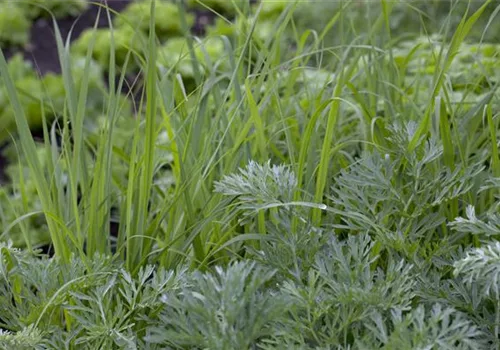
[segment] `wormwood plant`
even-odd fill
[[[8,242],[0,243],[0,348],[11,349],[481,349],[499,348],[500,302],[498,279],[500,262],[498,195],[500,160],[498,154],[497,72],[488,51],[463,41],[491,2],[464,14],[451,37],[447,26],[439,36],[421,38],[411,43],[393,40],[389,24],[394,3],[381,1],[382,11],[370,23],[370,31],[361,37],[349,19],[350,1],[326,23],[322,32],[302,30],[295,20],[294,4],[282,8],[269,5],[235,9],[241,17],[231,39],[220,36],[215,50],[208,47],[210,40],[198,40],[186,34],[185,9],[178,3],[184,56],[161,65],[161,53],[155,33],[155,3],[151,2],[148,27],[135,47],[127,47],[111,29],[101,59],[108,61],[107,98],[98,107],[100,114],[90,119],[92,74],[75,75],[75,64],[83,65],[83,73],[91,73],[99,31],[87,33],[79,61],[55,27],[61,65],[64,100],[54,123],[48,120],[43,103],[39,105],[44,140],[35,143],[20,91],[0,50],[0,71],[18,135],[10,149],[20,153],[9,173],[14,180],[1,194],[13,205],[0,207],[3,239],[17,228],[27,246],[22,250]],[[121,95],[128,64],[139,65],[144,88],[133,119]],[[470,69],[474,84],[464,84],[457,72],[464,69],[460,47],[479,50]],[[254,34],[260,17],[269,16],[273,8],[280,13],[272,25],[274,35],[261,37]],[[30,231],[43,229],[52,244],[52,256],[41,254]],[[342,45],[325,48],[325,38],[331,28],[338,29]],[[187,88],[180,69],[190,70],[191,85]],[[40,200],[33,208],[27,202],[34,195]],[[44,217],[39,227],[29,219]],[[477,94],[471,101],[462,97],[471,93]],[[294,41],[286,51],[282,43]]]

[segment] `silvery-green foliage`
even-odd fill
[[[335,227],[352,231],[371,232],[377,233],[383,240],[387,241],[389,232],[397,240],[397,236],[404,237],[405,243],[432,236],[444,221],[445,213],[437,210],[451,199],[458,198],[467,192],[472,187],[475,176],[483,170],[482,166],[451,170],[441,163],[442,147],[435,139],[424,140],[412,151],[408,151],[409,144],[415,132],[416,126],[410,123],[404,126],[394,126],[389,140],[391,148],[388,153],[374,151],[363,156],[355,163],[340,172],[336,178],[329,197],[333,206],[339,214],[342,223],[335,223]],[[399,244],[395,241],[393,249]]]
[[[449,226],[459,233],[464,233],[478,235],[486,237],[500,235],[500,216],[495,213],[488,213],[484,216],[487,221],[479,219],[476,215],[474,206],[468,205],[466,211],[466,217],[457,217],[453,222],[449,223]]]
[[[244,169],[239,168],[239,173],[226,176],[220,181],[215,183],[215,191],[225,195],[237,197],[236,201],[237,209],[242,211],[242,218],[240,222],[250,223],[258,210],[270,209],[268,215],[271,220],[266,220],[267,239],[261,242],[258,251],[252,247],[247,247],[253,256],[267,265],[277,269],[283,276],[295,278],[299,281],[312,264],[316,253],[324,242],[321,228],[314,227],[310,222],[308,216],[311,207],[320,207],[324,209],[325,205],[306,202],[294,202],[293,197],[298,185],[294,172],[284,165],[272,165],[269,161],[261,165],[252,160]],[[291,222],[295,220],[295,226]]]
[[[375,269],[371,267],[380,257],[374,253],[374,243],[366,233],[353,236],[349,236],[347,240],[341,242],[333,236],[323,251],[317,255],[315,268],[326,283],[325,289],[334,295],[339,304],[358,305],[367,308],[373,307],[382,310],[394,308],[406,309],[410,307],[411,300],[414,296],[413,291],[416,282],[412,273],[412,266],[407,264],[400,258],[398,262],[396,257],[390,258],[385,269],[379,268]]]
[[[118,347],[122,349],[141,349],[142,340],[141,336],[145,336],[141,328],[148,324],[150,320],[155,319],[162,308],[160,297],[165,293],[180,287],[180,277],[184,272],[176,274],[172,271],[168,271],[148,265],[140,270],[137,276],[133,277],[123,269],[109,277],[106,282],[88,291],[84,294],[75,291],[71,293],[74,301],[72,305],[66,307],[70,315],[78,321],[78,327],[81,333],[75,342],[76,346],[86,346],[90,348],[109,348]]]
[[[63,264],[57,259],[39,258],[17,250],[7,245],[1,245],[0,250],[0,315],[0,327],[5,327],[9,329],[21,329],[37,321],[39,327],[48,326],[52,321],[49,316],[61,312],[70,297],[72,291],[86,292],[93,286],[102,284],[108,275],[113,274],[117,267],[109,257],[101,257],[97,256],[85,264],[81,259],[73,258],[69,264]]]
[[[258,266],[253,262],[247,262],[243,261],[229,266],[225,269],[217,267],[214,273],[207,273],[195,272],[187,279],[186,284],[180,291],[165,293],[162,298],[165,307],[161,314],[159,325],[150,330],[150,334],[146,339],[151,342],[175,348],[230,349],[247,349],[253,347],[261,339],[271,332],[270,325],[276,319],[282,316],[287,307],[288,303],[282,295],[266,287],[274,275],[274,271]]]
[[[254,258],[266,265],[277,269],[279,277],[291,278],[298,281],[302,281],[307,275],[307,271],[315,264],[316,255],[326,242],[329,236],[321,229],[313,226],[306,221],[299,223],[297,229],[293,231],[291,225],[292,215],[287,211],[279,211],[273,214],[274,221],[269,221],[266,226],[268,239],[260,241],[259,250],[252,247],[247,248]]]
[[[31,325],[15,333],[4,331],[0,329],[0,349],[5,350],[9,350],[13,349],[20,350],[40,350],[47,349],[42,335],[40,331]]]
[[[291,319],[281,324],[282,332],[275,332],[274,343],[288,342],[296,344],[320,346],[327,344],[338,347],[348,347],[350,343],[348,339],[359,336],[366,319],[375,311],[385,314],[392,310],[409,310],[413,299],[416,280],[411,267],[402,260],[396,261],[389,260],[385,268],[371,268],[380,257],[373,253],[374,243],[367,234],[361,234],[340,242],[334,235],[327,245],[316,256],[316,262],[310,270],[304,283],[284,282],[282,288],[283,292],[292,302],[293,307],[290,311]],[[282,338],[281,333],[286,335],[287,339]]]
[[[15,344],[12,342],[23,342],[28,345],[36,342],[36,346],[26,348],[68,349],[72,348],[85,349],[115,348],[126,349],[151,349],[155,347],[146,347],[143,339],[148,325],[156,324],[159,312],[164,308],[160,296],[176,288],[180,288],[183,270],[176,273],[151,266],[146,266],[133,276],[109,258],[95,256],[92,260],[84,261],[75,258],[68,265],[55,258],[38,258],[5,244],[0,244],[0,329],[9,330],[8,334],[3,332],[0,344]],[[8,349],[24,348],[7,346]]]
[[[390,317],[385,316],[378,312],[373,313],[365,324],[367,331],[367,336],[356,339],[356,349],[377,349],[420,350],[443,349],[447,350],[466,349],[477,349],[482,348],[486,345],[482,342],[482,333],[465,315],[451,308],[445,307],[439,304],[435,304],[428,310],[422,304],[409,312],[405,312],[396,309],[392,310]]]
[[[240,202],[239,206],[241,209],[258,210],[273,204],[284,204],[292,201],[294,192],[297,186],[297,180],[295,174],[285,165],[271,165],[270,161],[262,165],[254,161],[250,161],[248,165],[244,168],[240,168],[238,173],[225,176],[221,181],[215,183],[215,191],[223,194],[227,196],[237,196]]]
[[[454,264],[455,269],[454,273],[463,277],[465,284],[474,285],[479,289],[481,295],[490,296],[496,300],[497,302],[500,301],[500,242],[495,241],[483,247],[473,249],[467,252],[466,256]]]
[[[310,269],[304,282],[300,284],[292,281],[285,281],[282,285],[282,292],[290,299],[292,307],[289,311],[289,318],[283,320],[275,325],[275,331],[272,339],[266,342],[269,345],[273,344],[277,348],[292,347],[316,348],[322,344],[329,344],[338,346],[343,343],[343,336],[348,330],[350,323],[343,324],[342,312],[339,308],[333,296],[325,290],[327,283],[315,269]],[[344,312],[344,315],[356,320],[365,315],[359,315],[360,310],[356,310],[349,312]]]
[[[113,271],[116,267],[109,258],[96,257],[85,264],[81,259],[74,259],[68,264],[62,264],[58,259],[34,256],[17,250],[7,244],[0,244],[0,327],[10,331],[14,336],[14,341],[21,341],[21,337],[30,337],[43,338],[43,342],[36,341],[41,345],[50,344],[49,340],[63,338],[61,334],[64,323],[63,310],[70,302],[72,292],[78,291],[83,294],[94,286],[99,285],[105,281],[105,277]],[[60,343],[46,348],[66,348]],[[27,338],[25,344],[31,344]],[[11,349],[23,347],[7,347]]]
[[[478,348],[493,348],[494,344],[499,345],[496,327],[498,323],[499,311],[497,298],[494,293],[486,294],[482,282],[476,280],[470,283],[467,275],[464,271],[458,272],[457,267],[473,270],[477,270],[478,266],[473,266],[470,260],[466,261],[469,252],[460,246],[454,247],[444,240],[442,249],[437,250],[439,256],[432,256],[432,264],[420,269],[420,273],[417,277],[418,281],[415,293],[418,299],[426,306],[436,303],[449,307],[461,312],[475,325],[482,331],[481,339],[485,341],[483,346]],[[479,275],[484,272],[483,268],[476,271]],[[482,281],[482,275],[477,278]]]
[[[493,190],[500,188],[500,178],[498,177],[489,177],[485,182],[480,188],[480,191],[484,191]],[[500,203],[495,203],[494,206],[497,209],[500,204]],[[497,199],[499,198],[498,194],[495,194],[495,195]]]

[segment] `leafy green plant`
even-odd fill
[[[89,2],[85,0],[74,0],[70,1],[58,0],[44,0],[18,1],[0,0],[0,43],[6,47],[9,45],[24,46],[28,44],[30,37],[30,31],[32,20],[41,16],[61,18],[67,16],[77,16],[88,8]]]
[[[223,0],[188,0],[187,5],[192,8],[203,10],[209,10],[229,16],[233,16],[237,14],[237,9],[242,8],[245,2],[241,0],[231,0],[227,1]]]
[[[28,43],[29,37],[30,22],[25,13],[22,9],[14,3],[9,1],[4,2],[0,2],[0,43],[4,45],[12,44],[15,45],[25,45]]]
[[[179,5],[167,0],[156,1],[154,16],[155,33],[160,40],[164,41],[172,37],[179,36],[183,34],[179,10]],[[114,21],[117,28],[132,28],[147,36],[149,29],[149,25],[151,21],[150,14],[151,0],[141,0],[129,4],[124,11],[119,14]],[[186,14],[185,19],[187,26],[191,26],[194,22],[194,17],[190,14]]]
[[[19,53],[9,61],[9,69],[15,80],[15,85],[19,92],[25,109],[29,125],[35,129],[41,126],[42,122],[42,113],[52,115],[54,111],[59,111],[63,109],[62,100],[64,93],[63,83],[60,77],[54,74],[48,74],[41,79],[37,77],[36,73],[31,64],[25,62]],[[0,129],[0,140],[5,140],[9,132],[13,132],[15,122],[14,111],[8,100],[5,85],[0,84],[0,89],[2,98],[0,98],[0,118],[2,125],[2,129]]]
[[[134,61],[134,56],[140,51],[142,38],[140,33],[130,27],[124,27],[112,31],[108,28],[92,29],[85,30],[75,42],[71,46],[72,53],[77,57],[85,57],[90,44],[95,41],[93,45],[92,57],[100,64],[100,67],[108,67],[111,53],[110,52],[112,46],[115,50],[114,55],[117,66],[125,68],[130,71],[137,68]],[[110,43],[112,39],[115,43]],[[125,62],[129,64],[125,67]],[[131,58],[127,57],[132,54]]]
[[[253,263],[240,262],[230,266],[225,270],[217,267],[214,275],[195,273],[187,282],[187,287],[176,292],[163,295],[162,300],[166,306],[160,317],[161,328],[153,328],[151,334],[147,339],[154,343],[179,347],[231,349],[238,348],[247,349],[264,337],[270,324],[282,315],[287,306],[287,301],[278,294],[266,291],[265,284],[271,280],[273,272],[257,266]]]
[[[43,343],[42,336],[39,331],[32,327],[28,327],[14,334],[7,331],[0,331],[0,347],[5,350],[9,349],[14,348],[22,350],[35,349],[44,349]]]
[[[46,17],[53,16],[57,18],[62,18],[68,16],[77,16],[89,8],[89,2],[82,0],[74,0],[70,1],[58,0],[31,0],[27,1],[20,1],[19,5],[30,18],[37,18],[42,16]]]
[[[49,73],[39,78],[31,64],[23,60],[22,56],[18,54],[9,61],[9,69],[14,79],[16,89],[19,93],[29,126],[34,130],[42,128],[44,118],[50,122],[56,117],[61,117],[61,113],[64,109],[65,91],[64,83],[61,76],[53,73]],[[94,118],[102,113],[106,89],[102,79],[102,68],[95,62],[91,62],[87,72],[89,81],[89,98],[87,102],[87,117]],[[9,133],[13,133],[15,129],[15,112],[13,107],[7,99],[6,87],[0,83],[0,120],[2,124],[0,131],[0,141],[6,140]],[[79,85],[82,80],[84,69],[84,58],[74,57],[72,71],[74,82]]]
[[[396,311],[392,313],[390,322],[384,323],[380,314],[373,314],[371,328],[373,340],[367,342],[363,340],[359,341],[358,345],[360,348],[405,349],[426,348],[457,349],[474,349],[481,348],[488,345],[482,342],[481,338],[482,334],[479,328],[464,317],[464,315],[450,308],[443,308],[440,304],[436,304],[429,310],[425,310],[424,306],[420,306],[408,315]]]

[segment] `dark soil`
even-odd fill
[[[5,172],[5,168],[7,167],[7,159],[2,155],[3,147],[0,147],[0,185],[1,187],[2,183],[6,182],[7,180]]]
[[[195,22],[191,30],[194,35],[202,36],[201,35],[205,34],[205,27],[214,23],[215,19],[215,16],[213,12],[208,10],[197,10],[195,13],[196,17],[195,18]]]

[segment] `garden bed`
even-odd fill
[[[0,54],[0,133],[8,178],[0,188],[0,349],[265,349],[500,349],[500,219],[498,201],[500,194],[500,91],[500,46],[495,41],[499,1],[481,2],[405,2],[261,1],[258,7],[245,1],[187,0],[189,11],[169,1],[140,0],[130,4],[113,19],[113,32],[104,26],[90,31],[96,9],[85,11],[68,51],[60,55],[61,68],[51,59],[34,69],[23,58],[41,52],[37,29],[32,29],[31,52],[12,53],[7,63]],[[63,40],[72,19],[60,19]],[[23,35],[7,37],[0,31],[0,39],[22,42]],[[139,77],[137,87],[128,88],[128,77]],[[49,33],[47,22],[38,23],[39,32]],[[202,8],[209,5],[222,14],[216,16]]]

